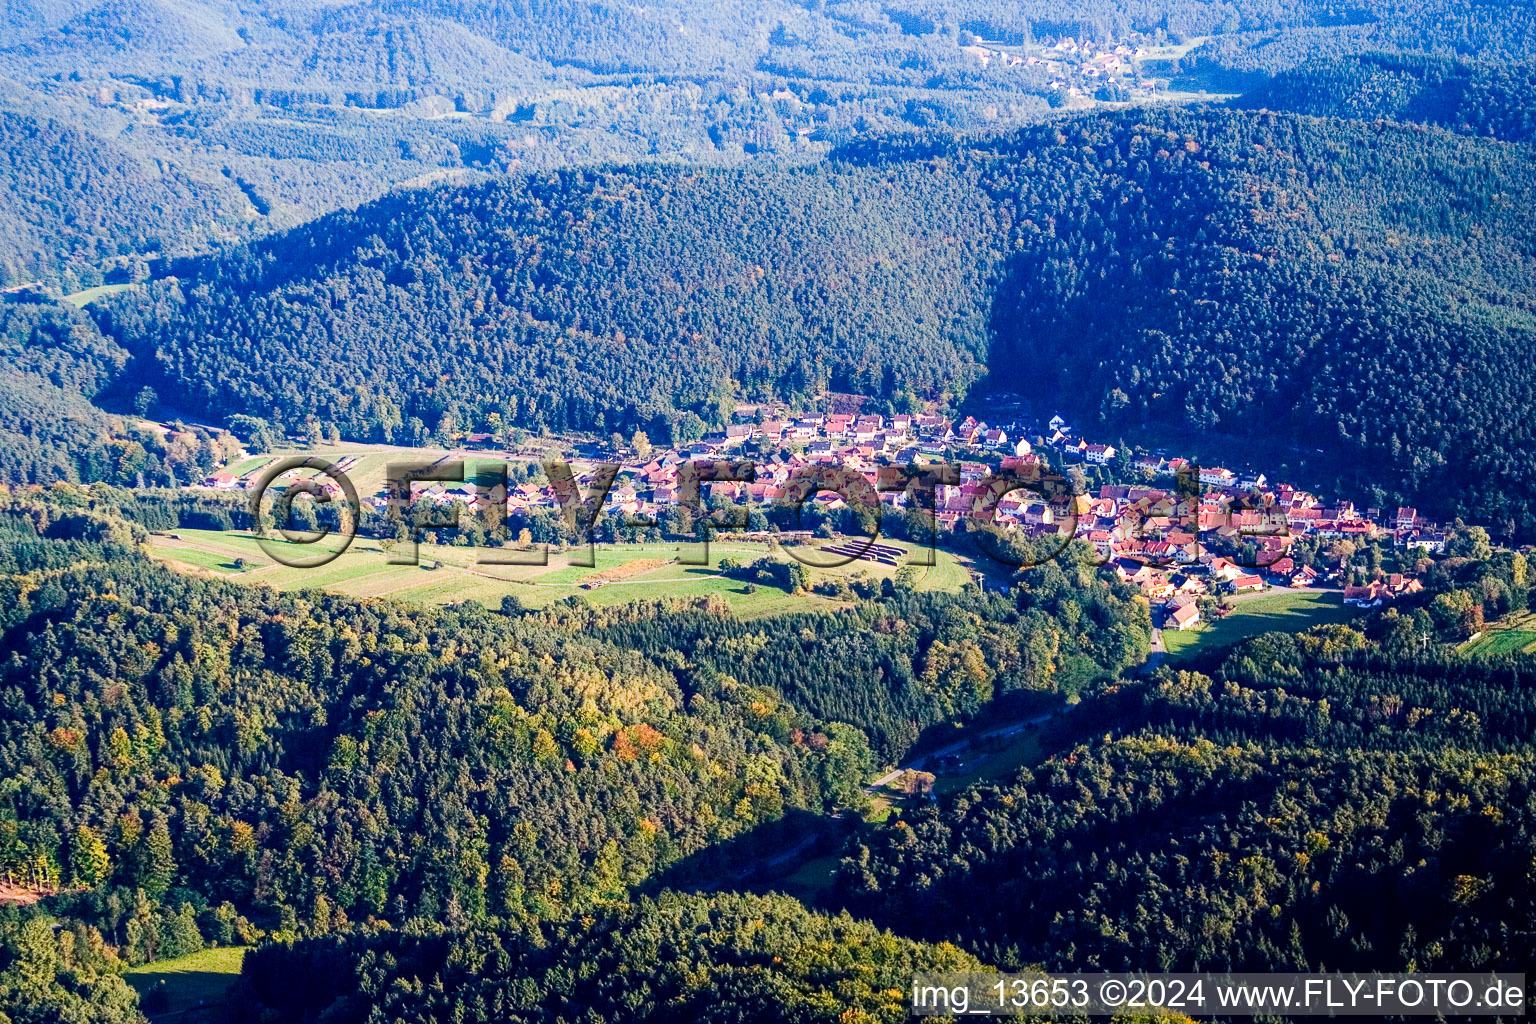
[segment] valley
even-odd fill
[[[1230,973],[1423,986],[1478,976],[1503,996],[1536,960],[1536,423],[1536,4],[1529,0],[916,0],[714,3],[697,0],[13,0],[0,30],[0,1024],[875,1024],[968,1018],[1011,975],[1065,986],[1101,973],[1220,980]],[[1106,1020],[1187,1022],[1166,988]],[[1219,1006],[1203,1019],[1299,1021]],[[1459,1020],[1437,996],[1408,1012]]]

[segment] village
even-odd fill
[[[1178,84],[1178,61],[1205,43],[1210,36],[1176,36],[1163,31],[1137,32],[1118,38],[1077,37],[1070,34],[988,39],[969,31],[960,31],[957,42],[964,53],[983,68],[998,67],[1026,77],[1043,88],[1052,105],[1086,108],[1098,103],[1163,101],[1193,94],[1182,91],[1191,83]]]
[[[877,501],[888,510],[927,506],[914,489],[890,490],[881,467],[953,467],[949,482],[934,485],[931,511],[943,529],[981,523],[1030,538],[1080,539],[1123,580],[1142,591],[1162,628],[1179,631],[1196,628],[1213,608],[1207,597],[1227,597],[1278,588],[1341,590],[1345,604],[1370,609],[1420,589],[1419,581],[1404,573],[1381,573],[1373,580],[1350,582],[1337,559],[1294,559],[1292,550],[1299,541],[1379,543],[1407,552],[1442,553],[1446,543],[1445,529],[1406,507],[1388,511],[1325,498],[1255,472],[1240,472],[1171,455],[1121,453],[1115,446],[1086,439],[1059,415],[1042,424],[1014,421],[990,424],[971,416],[957,421],[935,414],[838,413],[770,414],[749,408],[723,431],[691,443],[654,448],[639,434],[630,445],[601,452],[589,443],[575,445],[570,480],[545,480],[536,453],[499,450],[495,436],[468,432],[459,446],[438,455],[440,463],[502,461],[522,469],[503,489],[466,482],[418,482],[412,488],[413,501],[458,506],[472,515],[503,504],[508,517],[558,511],[576,495],[589,495],[602,462],[620,465],[602,503],[606,515],[659,522],[682,498],[682,469],[689,461],[730,459],[752,462],[755,480],[705,482],[700,497],[752,506],[802,502],[833,515],[856,501]],[[253,457],[208,477],[202,485],[225,491],[253,487],[278,459]],[[891,555],[859,539],[828,550],[876,562]],[[384,515],[391,501],[387,485],[360,499],[373,512]],[[829,470],[866,487],[817,488]],[[1099,467],[1098,478],[1145,481],[1102,483],[1090,494],[1082,468]],[[347,456],[333,466],[337,473],[355,471],[359,457]],[[320,484],[338,498],[341,488],[322,476]]]
[[[1145,46],[1111,43],[1099,44],[1090,39],[1077,40],[1069,35],[1049,44],[1017,46],[989,43],[967,34],[961,38],[962,49],[985,68],[995,62],[1004,67],[1035,70],[1048,76],[1048,89],[1074,98],[1088,95],[1105,86],[1113,85],[1142,96],[1152,96],[1158,92],[1159,85],[1154,79],[1142,77],[1140,65],[1150,54]]]

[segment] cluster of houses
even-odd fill
[[[1039,48],[1037,53],[1017,53],[978,41],[962,47],[985,67],[996,61],[1003,66],[1039,69],[1053,76],[1049,82],[1051,90],[1066,90],[1074,95],[1082,95],[1082,89],[1070,83],[1074,75],[1091,89],[1101,82],[1120,81],[1128,85],[1133,82],[1141,93],[1151,94],[1158,88],[1152,80],[1139,80],[1137,62],[1146,56],[1146,49],[1125,44],[1100,44],[1092,40],[1079,41],[1069,36]]]
[[[1122,44],[1101,46],[1088,39],[1080,43],[1071,37],[1065,37],[1046,49],[1044,58],[1030,57],[1027,61],[1045,64],[1062,72],[1062,77],[1051,80],[1050,87],[1057,90],[1070,88],[1067,75],[1067,68],[1074,70],[1087,88],[1094,88],[1100,82],[1119,81],[1129,85],[1133,80],[1140,92],[1149,94],[1156,91],[1157,86],[1152,80],[1139,78],[1136,62],[1146,56],[1145,49]]]
[[[1101,44],[1087,38],[1080,43],[1072,36],[1065,36],[1050,46],[1048,50],[1057,54],[1110,64],[1128,63],[1132,58],[1143,58],[1147,52],[1138,46],[1134,48],[1126,44]]]
[[[1344,590],[1344,602],[1348,605],[1364,608],[1375,608],[1392,601],[1403,595],[1417,593],[1423,590],[1422,582],[1416,578],[1400,573],[1392,573],[1366,584],[1346,586]]]
[[[612,511],[651,515],[679,499],[680,469],[687,460],[702,458],[732,458],[750,443],[768,454],[754,460],[756,478],[750,482],[720,481],[703,484],[703,496],[763,505],[805,499],[831,512],[845,508],[855,489],[814,491],[805,481],[828,478],[823,469],[863,478],[868,487],[857,489],[889,507],[905,507],[910,498],[907,492],[881,490],[880,467],[944,462],[956,450],[974,450],[979,458],[958,463],[959,477],[966,484],[986,478],[993,468],[981,458],[1004,456],[1004,462],[1019,465],[1034,458],[1030,442],[971,417],[957,422],[935,414],[895,415],[812,414],[798,417],[732,424],[724,433],[673,449],[654,453],[642,464],[625,467],[630,479],[611,490],[608,503]],[[960,487],[938,487],[939,518],[951,522],[958,520]]]
[[[1277,587],[1305,588],[1332,581],[1337,572],[1320,572],[1311,566],[1297,565],[1288,555],[1268,564],[1239,564],[1228,558],[1204,551],[1193,563],[1171,566],[1150,564],[1130,558],[1116,558],[1113,569],[1121,580],[1138,587],[1160,615],[1163,629],[1186,630],[1198,626],[1202,622],[1201,598],[1210,595],[1234,595]],[[1418,578],[1393,572],[1367,584],[1344,586],[1344,604],[1361,608],[1377,608],[1405,595],[1419,592],[1424,588]]]
[[[1349,501],[1328,501],[1286,483],[1271,484],[1262,473],[1241,472],[1167,455],[1124,456],[1112,445],[1085,440],[1059,415],[1042,426],[952,419],[935,414],[815,414],[737,422],[717,435],[629,460],[604,500],[607,513],[655,517],[680,500],[682,466],[691,460],[741,457],[750,445],[758,452],[753,481],[707,481],[700,495],[759,505],[805,500],[832,512],[863,495],[889,507],[907,507],[915,493],[882,488],[884,466],[945,464],[953,469],[948,482],[934,487],[933,512],[945,527],[978,520],[1032,537],[1074,537],[1088,543],[1104,561],[1166,612],[1175,629],[1198,624],[1197,598],[1207,593],[1231,593],[1271,586],[1306,587],[1319,583],[1318,572],[1293,560],[1290,548],[1302,537],[1345,540],[1389,540],[1400,548],[1441,552],[1447,542],[1443,530],[1411,509],[1358,509]],[[442,504],[460,503],[472,513],[501,504],[512,514],[559,507],[562,496],[553,484],[542,480],[486,490],[469,483],[418,483],[412,497]],[[1110,465],[1151,478],[1182,479],[1183,485],[1106,484],[1095,494],[1075,493],[1051,472],[1044,453],[1056,464]],[[1373,607],[1416,588],[1418,581],[1389,578],[1345,592],[1348,603]],[[596,462],[572,464],[573,482],[584,496],[597,478]],[[218,488],[240,487],[261,474],[260,467],[242,479],[222,470],[204,482]],[[830,470],[870,485],[821,490]],[[364,499],[375,510],[387,509],[389,496],[383,490]],[[1213,552],[1251,552],[1247,568]],[[466,441],[491,443],[484,435]]]
[[[1120,578],[1137,586],[1163,615],[1165,628],[1188,629],[1200,624],[1199,598],[1207,594],[1234,594],[1271,587],[1309,587],[1336,580],[1340,569],[1324,574],[1290,557],[1297,540],[1308,536],[1325,540],[1388,541],[1400,548],[1442,553],[1447,542],[1444,530],[1409,506],[1390,511],[1324,499],[1286,483],[1273,484],[1261,473],[1243,473],[1219,466],[1200,466],[1178,456],[1140,455],[1124,460],[1125,467],[1156,477],[1198,479],[1199,486],[1167,487],[1128,485],[1104,485],[1075,520],[1076,533],[1112,564]],[[1345,604],[1373,608],[1423,589],[1418,579],[1393,573],[1365,585],[1344,587]],[[1114,448],[1085,442],[1059,417],[1052,420],[1043,443],[1067,457],[1095,463],[1115,458]],[[1242,565],[1216,551],[1248,551]]]

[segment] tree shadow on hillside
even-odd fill
[[[783,891],[794,886],[785,881],[809,860],[839,855],[849,834],[857,827],[858,819],[853,816],[835,817],[792,808],[778,821],[759,825],[729,840],[699,850],[645,881],[635,892],[649,895],[667,889],[695,892],[728,891],[755,892]]]

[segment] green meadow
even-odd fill
[[[1187,631],[1163,630],[1162,637],[1170,662],[1176,662],[1211,651],[1231,646],[1250,637],[1273,631],[1298,632],[1319,625],[1345,622],[1354,617],[1354,610],[1344,605],[1341,594],[1335,591],[1278,589],[1261,595],[1236,601],[1233,610],[1222,618]]]
[[[153,1012],[146,1012],[151,1021],[175,1021],[181,1024],[221,1024],[228,1019],[225,1004],[227,990],[239,974],[248,947],[214,947],[173,959],[155,961],[128,969],[124,978],[140,995],[141,1003],[157,991],[163,993],[162,997],[151,999],[149,1004]]]
[[[722,596],[738,614],[752,616],[839,605],[838,598],[808,593],[791,595],[771,586],[755,586],[723,576],[718,567],[722,556],[748,561],[771,553],[765,545],[724,541],[710,543],[708,565],[687,564],[673,559],[701,557],[700,546],[671,543],[597,545],[595,550],[550,551],[546,560],[541,552],[420,544],[417,564],[391,564],[395,555],[377,540],[361,537],[331,563],[313,568],[292,568],[273,559],[250,533],[181,529],[151,538],[151,554],[176,568],[289,590],[315,588],[359,598],[389,598],[414,603],[439,605],[473,600],[497,608],[505,597],[514,596],[525,607],[542,607],[576,595],[597,606],[609,606],[643,598]],[[971,570],[957,555],[940,550],[932,567],[918,566],[918,589],[956,592],[971,579]],[[894,568],[864,561],[841,566],[810,569],[812,582],[869,580],[875,582],[894,575]],[[636,561],[660,559],[668,562],[628,578],[585,587],[596,574]],[[269,544],[281,554],[306,559],[333,541],[312,545],[293,544],[274,538]],[[487,560],[511,557],[531,564],[496,564]],[[773,557],[790,558],[780,550]]]

